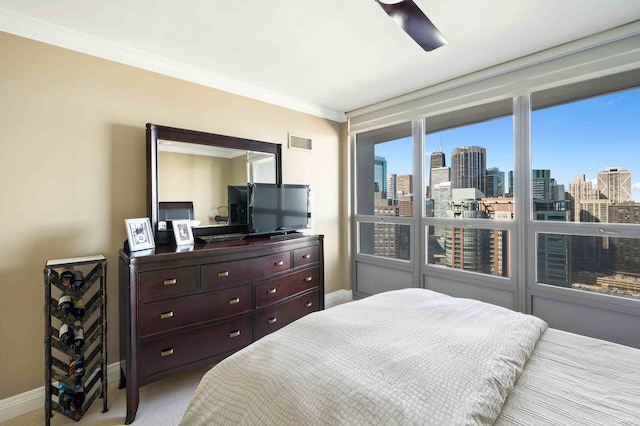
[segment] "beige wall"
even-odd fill
[[[118,311],[119,291],[117,254],[126,236],[123,219],[146,216],[145,126],[147,122],[283,144],[283,178],[285,183],[309,183],[314,193],[314,231],[325,235],[326,260],[325,275],[326,292],[349,288],[346,230],[346,197],[342,189],[347,187],[346,133],[345,125],[111,62],[10,35],[0,32],[0,189],[2,235],[0,239],[0,340],[2,344],[0,399],[43,386],[44,356],[44,294],[42,270],[47,259],[103,254],[108,258],[108,364],[118,361]],[[313,138],[314,145],[311,153],[286,148],[287,132]]]

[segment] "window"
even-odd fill
[[[628,225],[640,223],[640,129],[640,88],[628,89],[590,97],[590,91],[583,86],[582,99],[561,103],[557,101],[548,106],[548,91],[532,95],[532,163],[531,198],[532,220],[539,222],[534,228],[536,235],[536,283],[588,292],[640,299],[640,240],[637,236],[637,228]],[[552,222],[567,223],[565,232],[553,226]]]
[[[512,100],[508,99],[426,119],[425,154],[426,222],[432,226],[427,226],[426,259],[427,265],[450,268],[502,277],[510,277],[510,230],[513,226],[515,211],[513,192],[514,166]],[[509,226],[490,228],[480,227],[478,221],[487,220],[509,222]]]
[[[357,241],[358,253],[406,261],[410,261],[411,245],[411,221],[414,209],[413,178],[413,147],[410,122],[392,127],[376,130],[358,135],[356,140],[357,184]]]

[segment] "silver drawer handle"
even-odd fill
[[[222,271],[224,272],[219,272],[217,273],[217,277],[224,277],[229,276],[229,271]]]
[[[229,304],[236,304],[240,302],[240,298],[238,296],[237,298],[231,299],[229,300]]]
[[[268,324],[272,324],[276,323],[277,319],[276,317],[273,317],[268,319]]]
[[[163,281],[163,285],[167,286],[168,285],[175,285],[177,283],[177,279],[173,278],[175,279],[168,279]]]
[[[277,292],[277,288],[272,288],[268,290],[267,293],[270,294],[275,294]]]
[[[160,352],[161,357],[164,357],[172,355],[174,353],[174,349],[173,348],[169,348],[171,349],[164,350]]]
[[[174,312],[172,311],[168,311],[170,312],[161,313],[160,316],[161,319],[165,319],[170,318],[174,316]]]
[[[308,259],[312,256],[310,254],[306,254],[301,257],[304,259]]]
[[[306,282],[308,282],[312,281],[312,276],[311,276],[304,278],[305,283]]]
[[[313,303],[311,302],[307,302],[305,305],[305,307],[310,308],[308,307],[312,307]]]
[[[274,264],[274,266],[282,266],[284,263],[284,261],[280,260],[281,261],[276,261]]]
[[[241,333],[240,330],[235,330],[237,331],[230,332],[229,335],[230,338],[238,337]]]

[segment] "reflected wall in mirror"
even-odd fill
[[[159,209],[159,203],[192,203],[193,209],[192,225],[196,236],[241,232],[245,231],[247,223],[237,216],[242,213],[235,204],[230,207],[228,197],[232,193],[237,194],[237,188],[246,187],[248,183],[281,183],[281,145],[265,142],[156,125],[147,123],[148,158],[149,214],[158,242],[170,242],[171,231],[166,219],[185,219],[181,218],[164,217],[167,213]]]
[[[258,152],[164,140],[158,140],[158,202],[176,202],[188,200],[194,203],[194,225],[199,226],[221,226],[229,224],[229,203],[228,196],[229,186],[245,186],[250,182],[276,183],[276,167],[275,154]]]

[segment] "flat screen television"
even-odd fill
[[[309,185],[291,184],[279,184],[256,183],[248,185],[248,234],[284,234],[309,228],[310,210],[309,200],[310,190]]]

